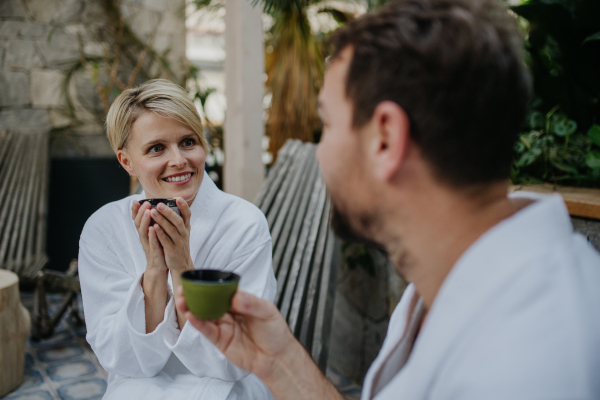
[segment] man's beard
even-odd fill
[[[383,249],[381,245],[369,236],[367,232],[375,223],[375,217],[370,215],[364,215],[359,218],[361,227],[362,225],[361,231],[352,227],[348,215],[340,210],[332,201],[331,210],[331,227],[334,233],[341,239],[345,241],[364,244]]]

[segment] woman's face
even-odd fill
[[[119,161],[129,174],[138,178],[145,191],[147,198],[170,198],[181,197],[191,205],[201,184],[204,174],[204,166],[206,154],[196,134],[187,126],[170,118],[162,117],[150,112],[145,112],[133,123],[126,147],[116,153]]]

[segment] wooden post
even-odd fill
[[[0,269],[0,397],[8,393],[17,387],[23,382],[24,372],[25,345],[30,333],[30,327],[31,323],[28,311],[24,308],[20,301],[18,276],[12,272]]]
[[[262,10],[260,5],[253,7],[250,0],[226,0],[226,54],[225,67],[227,108],[224,131],[225,164],[224,169],[224,191],[252,201],[263,183],[265,171],[261,158],[262,152],[261,143],[264,132],[263,113],[262,109],[264,89],[264,52],[262,22]]]

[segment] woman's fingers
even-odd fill
[[[175,227],[180,234],[184,234],[186,230],[185,228],[184,222],[181,216],[180,216],[174,211],[164,204],[160,203],[157,207],[158,212],[165,218],[165,220]],[[165,225],[162,227],[166,229]]]
[[[180,234],[176,227],[160,212],[155,209],[151,209],[151,215],[154,220],[163,230],[174,242]],[[169,209],[169,211],[173,211]]]
[[[189,207],[187,202],[180,197],[176,197],[176,203],[181,213],[181,216],[183,220],[184,225],[188,228],[190,227],[191,211]]]
[[[139,210],[141,206],[138,201],[134,200],[132,203],[132,219],[135,221]]]
[[[156,233],[158,240],[163,247],[166,247],[170,249],[173,244],[173,241],[165,232],[158,223],[152,227]]]
[[[150,207],[150,206],[149,202],[144,202],[143,204],[138,207],[137,213],[134,219],[134,223],[137,229],[138,228],[139,230],[140,225],[145,213]]]
[[[143,211],[139,225],[138,232],[139,234],[141,239],[147,241],[151,218],[150,211],[148,210],[144,210],[146,211]]]

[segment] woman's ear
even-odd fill
[[[119,162],[122,166],[129,174],[131,176],[136,176],[136,175],[131,165],[131,161],[127,154],[123,149],[119,149],[117,152],[117,157]]]

